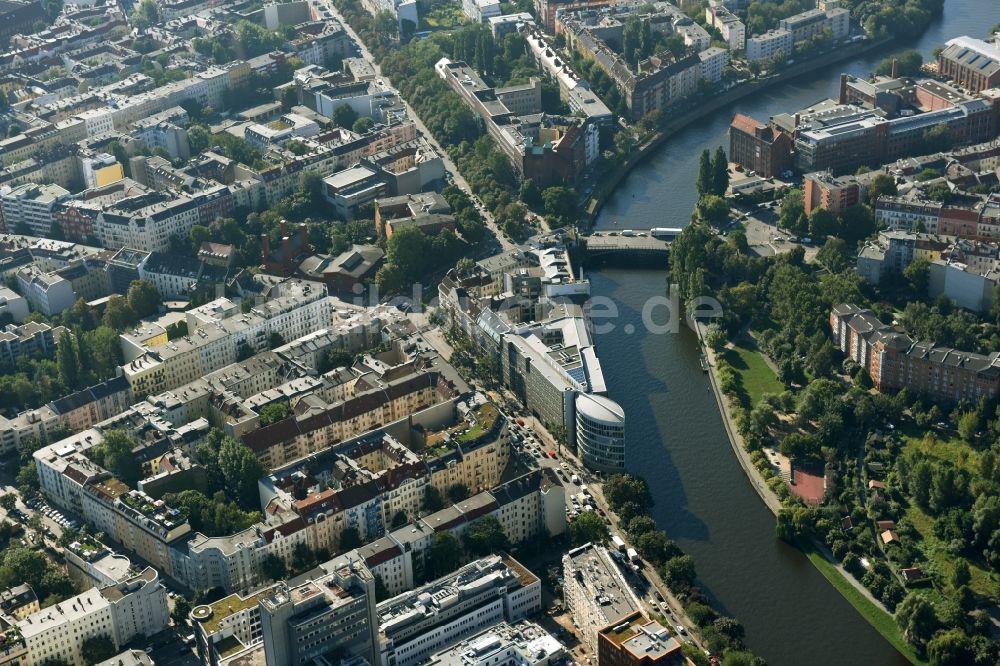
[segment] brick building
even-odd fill
[[[1000,48],[984,41],[964,36],[950,40],[938,57],[937,63],[940,74],[950,79],[963,88],[976,92],[993,87],[1000,86]]]
[[[738,113],[734,117],[729,129],[730,145],[730,161],[739,164],[765,178],[773,177],[792,167],[792,141],[789,136],[751,117]]]

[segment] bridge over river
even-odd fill
[[[640,230],[636,229],[624,232],[606,231],[594,232],[586,238],[587,260],[625,258],[666,260],[669,254],[670,241],[674,235],[662,232],[655,236],[651,234],[649,230]]]

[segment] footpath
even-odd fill
[[[704,338],[706,325],[697,321],[697,333],[701,346],[709,361],[709,380],[732,447],[748,479],[768,509],[776,516],[782,507],[782,502],[770,488],[751,460],[743,438],[738,429],[727,398],[720,389],[717,377],[717,353],[704,343]],[[835,568],[844,579],[878,609],[890,616],[893,615],[865,586],[846,570],[823,543],[814,539],[813,544],[816,551]]]

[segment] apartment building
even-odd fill
[[[838,216],[843,214],[845,210],[859,203],[864,195],[864,189],[857,178],[850,176],[834,176],[830,171],[809,173],[804,176],[804,189],[803,196],[805,211],[807,215],[817,208],[823,208]]]
[[[502,621],[515,622],[541,610],[541,584],[538,578],[510,556],[494,555],[465,565],[455,572],[425,585],[382,602],[377,607],[379,634],[379,663],[401,666],[413,666],[424,661],[438,650],[477,633]]]
[[[830,322],[835,345],[865,368],[879,391],[894,391],[904,388],[913,393],[947,404],[955,404],[963,399],[976,404],[982,399],[991,399],[997,395],[1000,388],[1000,351],[985,355],[937,346],[929,342],[917,342],[902,332],[882,323],[870,310],[864,310],[852,304],[841,304],[831,311]]]
[[[243,595],[235,593],[208,604],[200,605],[193,609],[191,615],[199,662],[203,666],[219,666],[222,662],[252,654],[259,655],[259,663],[264,663],[262,639],[263,635],[260,607],[260,601],[279,585],[273,584]]]
[[[35,266],[30,266],[17,271],[16,276],[19,290],[30,304],[33,310],[50,317],[54,316],[72,307],[77,298],[70,281],[53,272],[46,272]]]
[[[648,620],[640,613],[635,613],[624,621],[602,629],[598,634],[598,663],[604,666],[669,666],[688,665],[691,661],[684,656],[680,640],[672,636],[665,626],[654,620]]]
[[[813,9],[779,20],[779,28],[788,31],[796,44],[821,34],[828,29],[832,39],[836,41],[845,38],[850,33],[850,14],[848,10],[839,7],[831,9]]]
[[[14,366],[20,357],[41,357],[55,358],[55,343],[52,328],[46,324],[35,322],[29,322],[18,326],[9,323],[0,333],[0,365]]]
[[[275,334],[286,340],[292,340],[328,326],[331,321],[331,305],[324,285],[297,279],[286,279],[265,288],[263,302],[255,305],[244,313],[241,306],[223,297],[185,312],[188,336],[169,340],[164,326],[159,323],[143,323],[141,328],[124,333],[120,337],[125,362],[122,369],[134,395],[139,398],[176,388],[236,362],[244,346],[256,352],[266,349]]]
[[[597,131],[596,127],[588,129],[591,120],[541,114],[541,83],[537,78],[529,84],[499,89],[488,86],[473,69],[463,62],[453,62],[447,58],[443,58],[434,65],[437,73],[485,123],[487,130],[518,173],[541,184],[560,183],[575,183],[581,178],[588,164],[588,132]]]
[[[563,555],[563,594],[567,610],[579,627],[584,641],[594,653],[598,650],[598,634],[607,627],[617,625],[641,610],[641,605],[638,598],[623,576],[608,550],[601,545],[587,544],[571,550]]]
[[[125,581],[133,575],[132,564],[128,557],[114,551],[90,535],[81,534],[78,538],[63,548],[63,553],[66,559],[67,570],[71,578],[79,585],[86,587],[94,586],[101,587],[113,586]]]
[[[727,43],[729,49],[733,51],[743,49],[746,45],[746,28],[742,21],[732,12],[723,5],[705,7],[705,20],[709,25],[718,29]]]
[[[746,40],[746,58],[752,62],[767,62],[775,60],[779,55],[788,58],[792,56],[794,44],[793,34],[788,29],[776,28],[759,35],[750,36]]]
[[[94,588],[27,616],[15,624],[26,644],[30,664],[43,664],[55,659],[78,666],[86,665],[81,649],[87,639],[105,636],[111,638],[117,649],[139,637],[151,636],[165,629],[169,621],[166,592],[155,569],[147,566],[142,572],[117,584],[101,588]]]
[[[360,434],[398,420],[433,405],[458,397],[455,384],[436,370],[420,370],[395,380],[386,381],[382,385],[365,390],[314,413],[291,417],[244,435],[243,440],[268,466],[274,468]]]
[[[55,218],[55,212],[61,202],[70,196],[70,192],[57,184],[39,184],[29,183],[12,188],[6,187],[0,189],[0,226],[9,233],[26,233],[45,238],[50,235]]]
[[[4,616],[22,619],[40,610],[37,596],[30,585],[24,583],[10,587],[0,592],[0,611]]]
[[[27,317],[29,310],[27,301],[19,294],[5,285],[5,287],[0,287],[0,319],[5,315],[9,315],[10,321],[19,324]]]

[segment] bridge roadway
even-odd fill
[[[647,235],[639,236],[623,236],[618,233],[612,236],[608,234],[616,232],[595,232],[586,238],[587,255],[591,258],[607,255],[620,255],[647,256],[652,257],[669,255],[669,240],[651,237],[647,232],[641,232]]]

